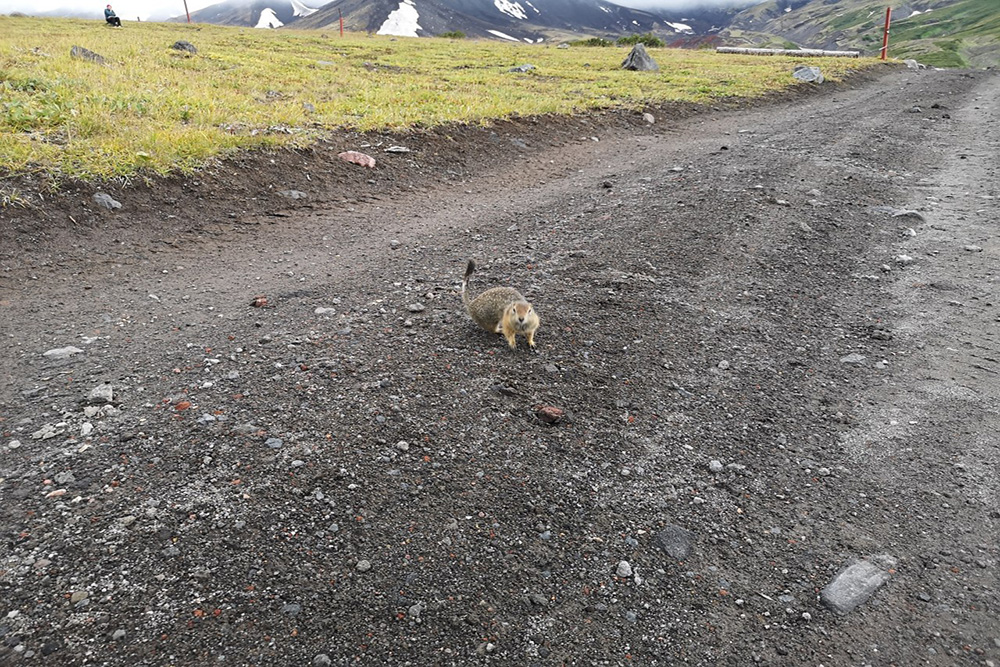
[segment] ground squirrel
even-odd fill
[[[534,335],[539,326],[540,321],[531,304],[515,289],[508,287],[498,287],[487,290],[474,299],[470,299],[467,290],[468,281],[475,269],[475,263],[470,258],[462,283],[462,298],[467,311],[474,321],[487,331],[504,335],[510,348],[516,349],[516,334],[525,335],[529,347],[534,347]]]

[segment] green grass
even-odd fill
[[[996,64],[1000,55],[1000,7],[995,0],[959,0],[953,4],[937,8],[929,12],[901,20],[894,24],[892,38],[896,46],[889,51],[898,57],[912,57],[925,64],[938,67],[964,67]]]
[[[628,48],[568,49],[487,41],[325,35],[318,31],[271,31],[182,24],[126,23],[123,29],[106,28],[100,21],[0,17],[0,173],[44,172],[57,178],[87,179],[189,171],[232,151],[281,146],[304,146],[336,128],[395,131],[455,123],[486,124],[495,119],[542,114],[566,114],[591,109],[618,107],[635,108],[674,101],[709,103],[722,98],[755,97],[796,85],[789,74],[797,59],[722,56],[712,52],[653,49],[660,73],[628,72],[619,69]],[[816,62],[833,81],[852,70],[874,65],[876,61],[827,59]],[[107,67],[69,58],[71,45],[84,46],[108,58]],[[179,38],[192,42],[200,50],[194,57],[168,48]],[[528,61],[537,67],[531,74],[510,74],[508,68]]]
[[[960,38],[972,38],[992,35],[993,40],[1000,40],[1000,4],[995,0],[958,0],[953,4],[935,9],[932,11],[894,22],[892,38],[901,42],[943,37]]]

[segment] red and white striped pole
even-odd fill
[[[887,59],[887,53],[889,37],[891,14],[891,7],[887,7],[886,10],[883,43],[880,56],[883,61]]]

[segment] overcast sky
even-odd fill
[[[0,0],[0,14],[8,14],[15,11],[31,15],[36,15],[51,12],[60,12],[68,15],[81,16],[91,15],[95,18],[103,18],[104,7],[110,3],[116,13],[124,20],[135,20],[138,16],[144,20],[152,18],[157,19],[167,18],[184,14],[184,0]],[[188,7],[192,12],[216,3],[221,0],[188,0]]]
[[[151,19],[155,20],[184,15],[184,0],[0,0],[0,14],[7,14],[17,11],[32,15],[58,11],[65,15],[102,17],[105,4],[111,3],[116,13],[124,20],[134,20],[138,17],[144,20]],[[645,9],[670,9],[681,10],[696,6],[717,6],[750,5],[764,0],[617,0],[616,4]],[[188,0],[188,7],[191,12],[219,2],[222,0]],[[317,7],[327,4],[330,0],[304,0],[307,6]],[[545,0],[534,0],[535,5],[544,8]]]

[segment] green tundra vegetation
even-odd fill
[[[126,22],[122,29],[106,27],[103,21],[0,17],[0,176],[42,171],[56,178],[103,178],[191,171],[213,159],[239,150],[305,145],[336,129],[401,131],[459,123],[487,124],[493,120],[541,114],[568,114],[599,108],[638,108],[676,101],[707,103],[730,98],[751,98],[799,85],[789,74],[800,58],[727,56],[705,51],[651,49],[662,70],[656,73],[622,71],[620,65],[629,47],[585,49],[465,39],[394,38],[355,34],[341,38],[337,31],[258,30],[201,25]],[[876,60],[811,59],[834,82],[855,70],[878,65]],[[69,56],[74,44],[92,50],[107,59],[103,65]],[[196,55],[170,48],[179,39],[196,45]],[[526,62],[537,68],[524,74],[507,71]]]

